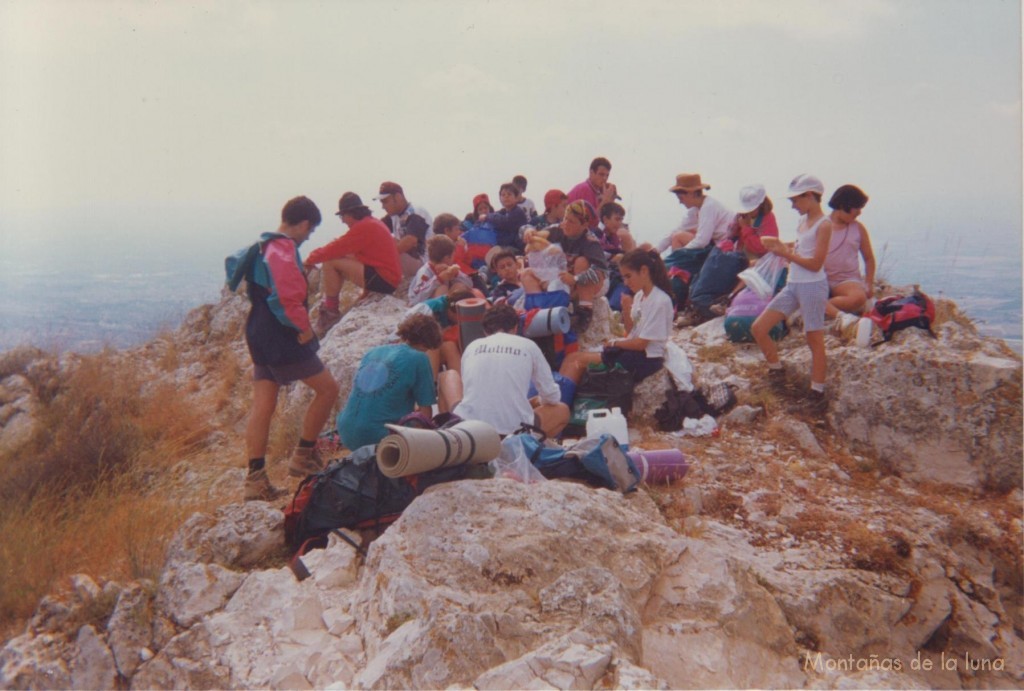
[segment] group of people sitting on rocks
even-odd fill
[[[670,190],[688,210],[680,226],[656,245],[638,244],[627,226],[607,158],[594,158],[587,178],[566,193],[554,188],[545,194],[542,213],[524,196],[528,181],[521,175],[499,188],[497,211],[486,193],[476,194],[464,219],[445,212],[436,217],[407,199],[401,184],[382,182],[377,197],[386,215],[378,220],[354,191],[342,194],[336,214],[348,231],[302,259],[298,248],[322,222],[319,210],[309,198],[298,197],[285,204],[278,233],[261,244],[261,261],[247,283],[252,306],[245,333],[254,365],[254,401],[247,431],[248,470],[245,499],[275,499],[283,493],[271,484],[264,467],[269,428],[280,386],[301,380],[315,391],[287,471],[301,478],[323,468],[315,443],[336,403],[339,387],[317,355],[318,342],[343,317],[339,297],[346,282],[356,285],[364,296],[405,291],[411,309],[397,329],[398,343],[374,347],[363,357],[335,427],[348,449],[378,443],[388,432],[385,426],[416,410],[429,417],[433,409],[489,423],[503,436],[531,423],[555,438],[570,420],[573,391],[591,366],[622,367],[640,381],[661,369],[673,326],[695,325],[721,314],[743,286],[739,273],[769,254],[788,262],[788,278],[750,328],[768,363],[769,380],[783,371],[771,329],[799,311],[812,357],[810,397],[823,398],[826,367],[824,335],[826,318],[856,319],[871,296],[875,265],[867,230],[856,220],[869,198],[857,187],[844,184],[831,196],[829,217],[821,207],[825,186],[812,175],[799,175],[786,194],[800,217],[795,244],[781,243],[771,201],[762,185],[743,187],[735,213],[710,196],[699,174],[679,174]],[[619,311],[626,336],[580,347],[579,338],[591,327],[597,303],[603,321]],[[322,297],[315,324],[307,307],[307,272],[319,266]],[[568,315],[568,329],[528,329],[537,315],[560,309]],[[471,305],[482,333],[472,332],[460,310]]]

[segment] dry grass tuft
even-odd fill
[[[732,343],[725,342],[719,344],[702,346],[697,350],[696,357],[699,362],[714,363],[712,362],[731,363],[735,356],[737,349]]]
[[[12,375],[27,375],[29,366],[35,361],[44,357],[48,354],[34,346],[21,346],[0,354],[0,381]]]
[[[0,455],[0,534],[6,536],[0,547],[0,622],[29,617],[39,599],[67,576],[79,572],[131,579],[156,576],[162,566],[166,542],[183,519],[198,507],[202,500],[188,501],[160,489],[170,469],[183,459],[200,452],[210,429],[201,411],[170,384],[143,384],[137,371],[124,366],[117,355],[103,353],[82,359],[49,399],[43,399],[36,414],[37,432],[24,446]]]
[[[87,496],[62,496],[57,493],[39,493],[30,500],[6,505],[0,512],[0,534],[24,537],[17,540],[5,540],[0,548],[0,621],[17,621],[30,617],[39,600],[69,576],[76,573],[102,574],[105,578],[126,580],[158,577],[164,562],[166,546],[176,529],[192,512],[206,508],[202,500],[184,501],[153,488],[147,493],[139,493],[137,479],[122,478],[106,484]]]
[[[743,505],[743,497],[725,488],[718,487],[704,494],[702,498],[703,506],[703,513],[724,520],[735,520],[736,515],[745,516],[746,511]]]
[[[934,328],[946,322],[952,322],[958,325],[966,328],[971,332],[976,332],[976,327],[973,320],[964,312],[959,307],[954,301],[945,299],[935,299],[935,306],[936,315],[933,324]]]
[[[210,430],[200,413],[170,384],[144,386],[137,372],[130,370],[108,355],[101,354],[84,359],[62,384],[60,390],[49,400],[44,399],[37,415],[37,431],[24,447],[0,457],[0,499],[6,502],[32,498],[39,492],[80,493],[87,495],[103,484],[130,471],[137,462],[149,464],[196,450]]]
[[[840,537],[844,546],[844,550],[853,566],[859,569],[881,572],[892,571],[897,567],[900,556],[897,551],[898,546],[909,555],[909,546],[904,539],[891,538],[881,535],[856,521],[849,521],[840,527]]]
[[[811,506],[806,508],[793,518],[784,521],[787,528],[792,535],[801,540],[820,540],[832,535],[839,521],[839,516],[832,510],[819,506]]]

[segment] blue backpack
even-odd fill
[[[231,292],[235,292],[243,279],[250,281],[254,279],[254,269],[265,245],[273,239],[288,237],[280,233],[262,233],[260,240],[229,255],[225,259],[226,284]]]
[[[568,448],[549,443],[528,432],[515,435],[521,439],[524,451],[530,458],[532,464],[548,479],[563,478],[582,479],[590,484],[626,493],[635,490],[640,480],[640,474],[633,462],[623,450],[614,436],[607,434],[584,439]]]

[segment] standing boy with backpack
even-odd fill
[[[315,395],[304,416],[300,440],[291,458],[288,470],[289,475],[302,477],[319,471],[323,464],[315,450],[315,443],[328,418],[339,393],[338,384],[316,354],[320,344],[313,332],[306,304],[307,285],[298,248],[314,231],[321,221],[321,214],[312,200],[303,196],[290,199],[283,208],[281,224],[277,234],[265,234],[261,243],[259,255],[246,275],[251,306],[245,328],[246,340],[253,363],[253,402],[246,434],[249,471],[244,484],[244,500],[276,500],[287,492],[271,485],[265,466],[270,424],[276,405],[280,387],[300,380],[314,391]]]

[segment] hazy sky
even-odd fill
[[[146,242],[158,248],[169,237],[202,238],[228,251],[276,224],[283,202],[304,193],[319,204],[326,220],[306,250],[341,234],[334,212],[339,194],[350,189],[370,200],[382,179],[399,181],[410,199],[436,213],[466,214],[474,194],[486,190],[495,200],[499,184],[520,172],[531,180],[527,195],[539,203],[546,188],[567,189],[584,178],[593,156],[608,156],[633,229],[643,239],[656,239],[678,222],[683,210],[667,190],[678,172],[700,172],[718,199],[733,207],[740,186],[761,181],[777,201],[783,236],[791,236],[797,219],[783,199],[788,181],[798,173],[817,173],[830,191],[846,181],[858,184],[872,197],[863,219],[876,234],[959,233],[975,244],[997,236],[1019,250],[1021,230],[1021,10],[1017,0],[674,0],[666,2],[432,1],[117,2],[0,0],[0,239],[5,247]]]

